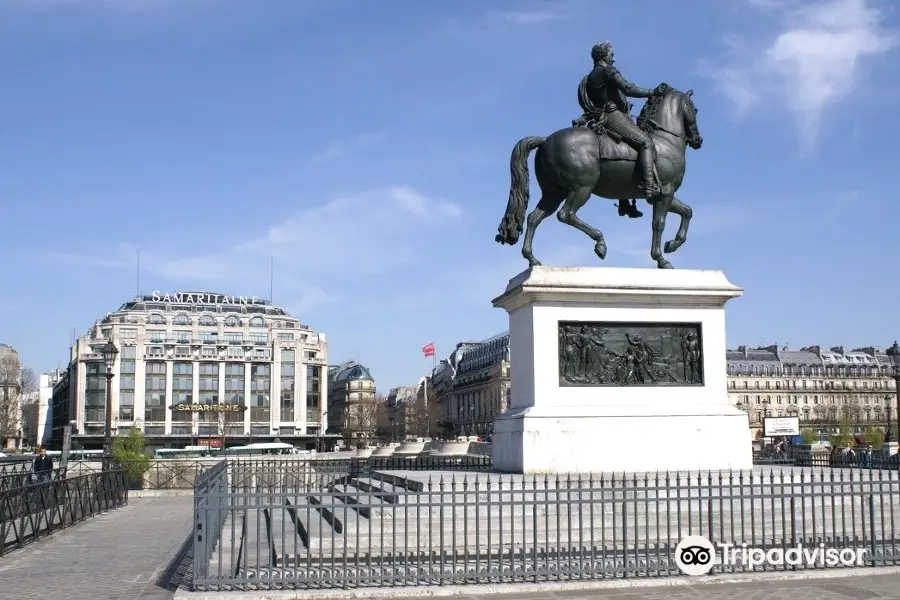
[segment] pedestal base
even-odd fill
[[[494,424],[492,439],[493,464],[498,471],[529,474],[719,470],[740,470],[752,468],[752,443],[747,414],[729,404],[726,388],[725,302],[741,295],[742,290],[728,282],[722,272],[680,270],[534,267],[511,280],[505,293],[493,301],[510,315],[511,406]]]
[[[628,412],[576,409],[566,410],[556,409],[552,415],[532,407],[521,411],[510,411],[494,422],[492,442],[493,467],[498,472],[531,474],[691,471],[704,470],[742,470],[752,468],[751,438],[746,413],[729,407],[720,407],[680,414],[665,414],[628,406]]]

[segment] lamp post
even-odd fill
[[[898,429],[897,438],[900,442],[900,346],[895,339],[892,346],[887,349],[886,353],[890,357],[892,370],[891,376],[895,383],[895,389],[897,412],[897,421]]]
[[[112,390],[113,368],[119,351],[111,339],[102,349],[102,354],[106,369],[106,396],[105,419],[102,471],[110,471],[112,456]]]
[[[891,442],[892,432],[891,420],[892,408],[890,404],[892,398],[889,394],[885,398],[886,423],[885,434],[885,443]]]

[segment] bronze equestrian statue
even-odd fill
[[[532,252],[534,232],[544,219],[556,212],[559,220],[583,232],[595,241],[595,252],[600,259],[606,258],[607,249],[603,234],[580,219],[576,213],[592,195],[619,201],[619,215],[637,217],[642,215],[629,200],[643,197],[653,207],[651,256],[659,268],[672,268],[671,263],[663,257],[661,240],[667,213],[672,212],[682,217],[678,233],[663,246],[666,253],[674,252],[685,242],[693,210],[674,195],[684,181],[686,145],[698,150],[702,145],[692,91],[682,92],[663,84],[650,91],[629,83],[614,66],[614,52],[611,43],[605,42],[591,48],[594,68],[579,85],[579,102],[584,114],[569,127],[555,132],[548,137],[525,137],[513,149],[511,160],[511,188],[506,212],[498,229],[497,243],[515,245],[526,224],[522,253],[531,266],[541,265]],[[530,193],[528,155],[535,149],[535,172],[542,196],[536,208],[525,218]],[[648,98],[636,123],[632,122],[627,97]]]

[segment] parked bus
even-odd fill
[[[263,455],[284,455],[299,454],[298,450],[292,445],[284,443],[254,443],[249,445],[226,448],[224,454],[230,456]]]
[[[155,457],[160,459],[171,458],[200,458],[214,456],[218,455],[221,451],[217,448],[211,448],[207,446],[186,446],[185,448],[177,449],[169,448],[157,449],[155,452]]]
[[[69,451],[69,461],[100,461],[102,458],[103,450],[76,450],[74,449]],[[53,459],[54,463],[58,463],[61,458],[62,452],[58,450],[49,450],[45,453]]]

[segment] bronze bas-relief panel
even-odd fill
[[[704,382],[701,325],[697,323],[657,323],[587,322],[561,321],[558,325],[559,347],[559,383],[561,387],[584,386],[702,386]]]

